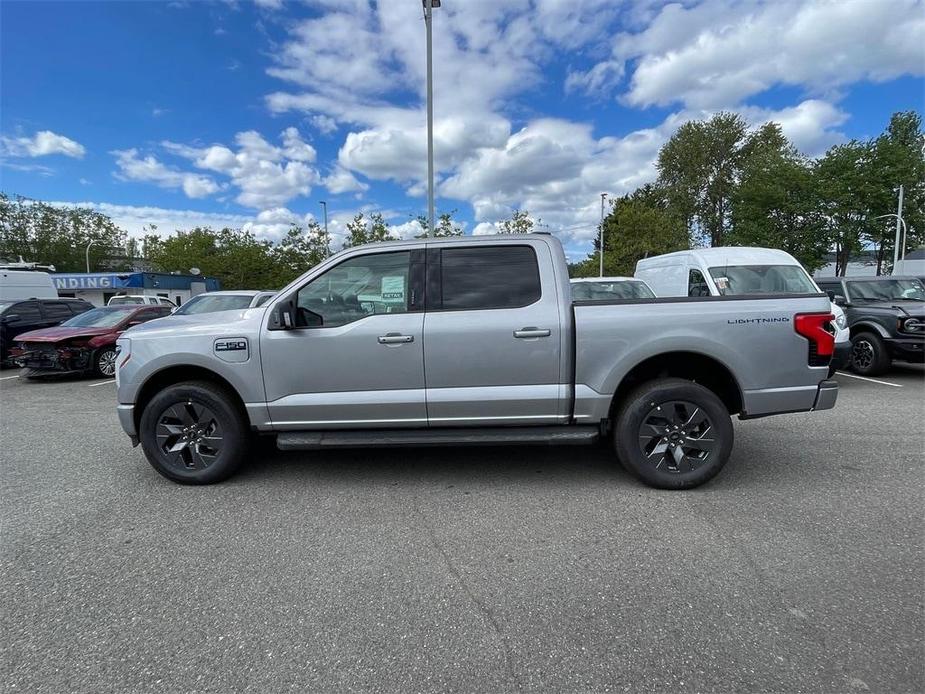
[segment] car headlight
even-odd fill
[[[835,322],[836,326],[841,330],[847,328],[847,321],[846,317],[844,313],[837,315]]]
[[[904,332],[917,333],[922,332],[925,325],[921,319],[912,317],[914,318],[906,318],[900,321],[900,330]]]

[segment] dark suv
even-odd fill
[[[898,276],[856,278],[825,278],[816,280],[819,287],[828,293],[833,301],[844,308],[850,329],[852,346],[852,370],[863,375],[876,375],[885,372],[894,360],[920,363],[925,362],[925,286],[919,278]]]
[[[13,346],[15,337],[24,332],[55,326],[95,307],[83,299],[63,298],[61,299],[48,299],[0,300],[0,364],[5,364],[9,357],[9,350]]]

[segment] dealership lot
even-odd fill
[[[117,425],[111,381],[68,379],[32,383],[0,371],[0,519],[2,523],[2,677],[9,691],[305,691],[353,689],[399,691],[633,690],[925,691],[922,510],[925,493],[923,368],[902,366],[876,382],[839,375],[842,390],[835,410],[736,423],[737,448],[721,477],[701,489],[674,494],[643,487],[616,466],[606,449],[539,448],[367,451],[285,454],[261,449],[245,472],[219,487],[180,487],[156,475]]]

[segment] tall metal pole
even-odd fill
[[[326,248],[325,251],[325,257],[329,257],[330,253],[330,240],[328,232],[328,228],[327,205],[326,201],[319,201],[323,209],[323,221],[324,227]]]
[[[599,238],[599,276],[604,277],[603,269],[604,249],[604,214],[605,200],[607,196],[607,193],[601,193],[601,214]]]
[[[900,240],[900,234],[902,217],[902,213],[904,189],[902,184],[900,184],[899,189],[897,215],[895,237],[893,267],[895,268],[899,258]]]
[[[86,248],[86,271],[89,275],[90,271],[89,254],[90,247],[96,243],[96,240],[91,240],[88,244]]]
[[[432,53],[432,16],[433,0],[423,0],[425,17],[426,33],[426,50],[427,130],[428,168],[428,208],[429,234],[433,236],[435,224],[434,189],[434,165],[433,142],[433,76]]]

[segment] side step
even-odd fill
[[[464,445],[478,446],[515,445],[585,445],[595,443],[601,434],[597,426],[538,426],[534,427],[505,427],[367,430],[302,431],[282,432],[277,435],[277,445],[280,450],[310,450],[339,447],[406,447]]]

